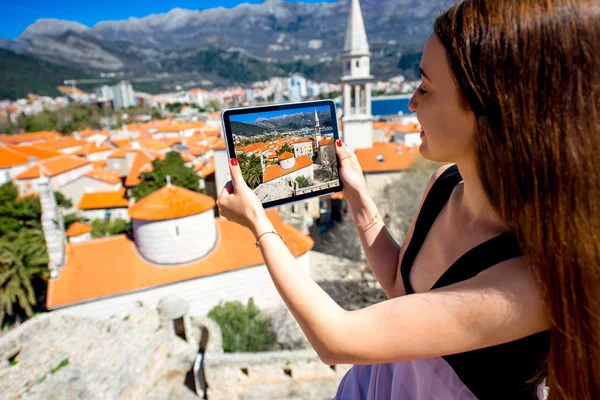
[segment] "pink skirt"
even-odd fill
[[[476,396],[465,386],[448,363],[441,357],[411,361],[372,365],[356,365],[348,371],[339,385],[335,400],[379,400],[383,399],[406,400],[477,400]],[[538,386],[537,397],[541,400],[545,399],[544,384]]]

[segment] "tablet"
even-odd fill
[[[237,158],[245,181],[254,191],[265,208],[273,207],[341,191],[342,183],[339,177],[339,161],[335,151],[335,141],[339,139],[335,103],[329,100],[284,104],[232,109],[225,110],[222,114],[222,121],[229,158]]]

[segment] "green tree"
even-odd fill
[[[242,154],[237,157],[244,179],[250,188],[254,189],[259,186],[262,182],[263,174],[261,162],[259,157],[253,154],[249,158],[246,154]]]
[[[18,321],[31,316],[36,308],[43,307],[46,288],[46,282],[48,275],[48,257],[44,237],[40,230],[24,229],[16,233],[11,233],[2,237],[0,241],[0,323],[4,322],[5,318],[9,316]]]
[[[178,152],[168,152],[164,161],[156,159],[152,162],[153,166],[153,171],[142,173],[142,182],[132,190],[132,196],[138,200],[143,198],[161,188],[167,184],[167,176],[170,176],[171,184],[197,192],[202,193],[203,191],[199,188],[200,178],[192,169],[186,166],[184,161]]]
[[[219,100],[217,99],[211,99],[206,103],[205,108],[206,109],[210,111],[220,111],[222,108],[222,106]]]
[[[92,230],[91,234],[93,238],[99,238],[109,236],[113,236],[123,234],[131,234],[131,223],[125,220],[121,219],[115,219],[111,220],[107,219],[96,219],[91,222]]]
[[[294,153],[290,146],[286,143],[285,143],[277,154],[280,155],[286,152]]]
[[[309,181],[306,177],[303,176],[299,176],[295,179],[298,184],[298,187],[301,189],[310,186],[310,182]]]
[[[254,303],[253,299],[250,298],[246,307],[239,301],[223,303],[222,302],[211,310],[207,316],[212,319],[220,326],[223,338],[223,348],[225,352],[254,352],[267,351],[272,349],[276,339],[276,335],[273,329],[271,321]]]

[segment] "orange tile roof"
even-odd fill
[[[92,227],[89,225],[79,222],[74,222],[65,233],[67,237],[78,236],[92,231]]]
[[[17,176],[16,179],[34,179],[40,177],[40,172],[41,170],[46,177],[52,177],[89,164],[91,163],[84,159],[74,156],[63,155],[40,161],[37,162],[32,166]]]
[[[43,145],[44,148],[48,150],[58,151],[62,149],[71,148],[81,146],[88,144],[88,142],[70,137],[64,137],[59,139],[46,141]]]
[[[214,249],[204,258],[192,263],[164,268],[150,263],[142,258],[136,248],[135,244],[124,235],[108,237],[75,244],[68,244],[66,248],[66,264],[60,271],[58,278],[48,281],[47,308],[53,309],[69,305],[132,292],[258,265],[265,264],[261,254],[255,246],[255,238],[248,229],[222,218],[217,218],[218,239]],[[314,243],[310,237],[283,222],[275,210],[268,210],[267,214],[277,232],[281,234],[292,254],[297,258],[312,249]]]
[[[336,200],[343,200],[344,198],[343,192],[339,191],[341,192],[337,192],[330,195],[330,198]]]
[[[25,165],[29,163],[29,158],[27,155],[7,147],[0,146],[0,169],[13,167],[21,165]]]
[[[288,152],[284,152],[279,156],[279,160],[282,161],[295,157],[294,156],[292,153]]]
[[[92,161],[94,168],[98,168],[101,169],[109,164],[107,162],[106,160],[98,160],[96,161]]]
[[[226,145],[225,140],[221,138],[222,139],[220,139],[216,141],[212,144],[212,148],[215,150],[219,150],[226,149]]]
[[[367,173],[401,171],[409,168],[415,163],[417,152],[410,151],[410,148],[394,143],[380,142],[375,142],[372,148],[357,149],[356,154],[363,171]],[[378,161],[378,156],[383,156],[383,161]]]
[[[127,208],[129,204],[128,200],[124,197],[125,193],[124,188],[118,191],[102,192],[84,193],[77,207],[78,209],[83,210],[101,209],[120,208]]]
[[[99,168],[95,168],[86,175],[91,177],[110,184],[116,184],[121,182],[121,177],[119,173],[115,171],[108,170],[104,170]]]
[[[310,143],[313,141],[310,139],[306,138],[302,138],[297,140],[293,143]]]
[[[12,149],[22,153],[28,156],[37,158],[38,160],[42,160],[58,156],[63,154],[58,152],[45,150],[42,143],[38,146],[34,145],[7,146]]]
[[[154,158],[148,152],[142,151],[136,151],[136,155],[125,181],[125,186],[130,187],[137,186],[141,181],[140,176],[142,168],[151,162]]]
[[[330,143],[334,140],[330,138],[328,139],[324,139],[320,141],[319,142],[319,146],[326,146],[330,144]]]
[[[105,152],[113,150],[113,148],[108,145],[104,143],[97,145],[95,143],[91,143],[87,142],[88,143],[84,144],[82,148],[73,153],[73,154],[83,156],[101,152]]]
[[[268,159],[270,159],[270,160],[278,158],[277,154],[275,153],[270,153],[272,154],[268,154]]]
[[[4,134],[0,135],[0,142],[7,144],[11,144],[16,145],[22,143],[41,141],[47,141],[56,138],[60,137],[60,133],[53,131],[40,131],[42,132],[26,133],[10,135]]]
[[[306,156],[302,156],[297,158],[296,159],[296,163],[294,167],[287,170],[283,170],[279,164],[275,165],[270,165],[266,167],[265,173],[263,177],[263,182],[266,183],[273,180],[307,167],[313,165],[313,162]]]
[[[118,158],[125,158],[128,151],[133,151],[131,148],[127,147],[123,147],[121,148],[120,148],[111,153],[108,157],[109,159]]]
[[[142,199],[132,206],[129,210],[129,216],[133,219],[152,221],[174,219],[202,213],[214,208],[216,204],[215,200],[208,196],[186,189],[173,185],[167,185]]]
[[[129,139],[117,139],[115,140],[111,140],[111,142],[115,145],[120,148],[127,146],[131,144],[131,140]]]
[[[206,178],[211,175],[215,173],[215,169],[214,160],[212,157],[208,162],[197,166],[195,169],[196,172],[200,172],[201,177],[205,179]]]
[[[89,129],[90,128],[79,131],[80,135],[85,138],[89,137],[95,134],[98,134],[103,135],[109,137],[111,136],[111,132],[104,130],[97,130]]]

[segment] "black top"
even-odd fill
[[[549,350],[549,333],[545,331],[509,343],[443,357],[451,366],[464,384],[480,399],[536,399],[536,385],[527,382],[538,374]],[[446,170],[432,186],[424,202],[417,218],[413,235],[401,262],[401,273],[407,295],[415,293],[410,283],[410,272],[415,259],[433,223],[448,200],[454,188],[462,179],[455,164]],[[434,285],[432,289],[448,286],[474,277],[481,272],[499,263],[522,255],[517,239],[512,233],[504,233],[475,247],[462,256],[453,264],[447,270]]]

